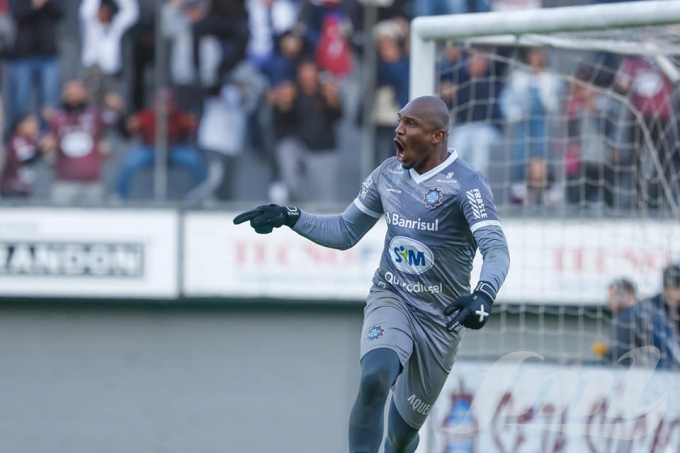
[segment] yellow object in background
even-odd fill
[[[601,341],[595,341],[591,346],[591,351],[594,356],[601,357],[605,355],[608,351],[608,346],[605,342]]]

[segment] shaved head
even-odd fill
[[[449,120],[449,111],[447,106],[443,100],[436,96],[422,96],[416,98],[409,102],[414,108],[422,119],[433,129],[442,129],[448,132]]]

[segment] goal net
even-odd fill
[[[420,451],[467,451],[475,445],[483,451],[514,451],[515,440],[533,451],[551,451],[561,443],[568,446],[559,451],[584,451],[588,448],[649,448],[659,438],[680,452],[680,434],[668,430],[668,421],[680,418],[680,400],[671,397],[663,415],[634,412],[637,408],[658,400],[657,394],[621,397],[625,373],[617,359],[633,344],[648,344],[647,338],[622,342],[621,332],[633,332],[629,304],[631,289],[640,301],[661,293],[663,270],[680,260],[680,24],[680,1],[647,1],[514,12],[416,18],[411,31],[411,97],[437,93],[451,109],[449,145],[486,175],[490,183],[510,247],[511,269],[494,310],[494,317],[483,330],[466,334],[453,373],[428,425],[429,437]],[[495,400],[488,395],[484,413],[470,409],[480,389],[494,364],[518,353],[540,371],[539,377],[500,385]],[[657,367],[651,382],[640,387],[677,386],[677,366]],[[679,347],[677,311],[669,310],[669,328],[661,333],[664,341]],[[567,369],[580,384],[557,398],[549,389],[557,387]],[[603,372],[614,381],[586,396],[592,388],[583,375]],[[641,352],[635,365],[657,363],[654,348]],[[645,419],[645,429],[612,420]],[[589,406],[574,423],[575,406]],[[533,390],[523,394],[514,391],[521,385]],[[554,428],[523,431],[538,424]],[[571,434],[563,427],[581,423]],[[473,283],[482,263],[477,257]],[[671,353],[660,351],[662,364]]]

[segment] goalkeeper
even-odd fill
[[[478,171],[459,158],[455,150],[447,149],[448,109],[440,98],[427,96],[414,99],[400,111],[395,140],[396,156],[386,160],[363,182],[359,195],[341,215],[316,216],[293,207],[265,205],[239,215],[233,221],[238,224],[248,221],[257,233],[264,234],[285,225],[314,242],[327,247],[345,249],[353,247],[384,214],[388,226],[384,250],[367,299],[361,342],[361,375],[358,395],[350,416],[349,443],[351,453],[377,453],[383,437],[383,415],[390,388],[394,390],[388,417],[388,433],[384,448],[387,453],[413,453],[418,445],[418,433],[440,392],[452,367],[465,328],[480,329],[487,323],[498,290],[506,277],[509,266],[508,248],[488,183]],[[472,293],[469,285],[473,260],[478,246],[483,257],[480,281]]]

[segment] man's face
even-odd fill
[[[676,307],[680,307],[680,286],[676,287],[666,287],[663,291],[663,295],[665,300],[668,305]]]
[[[620,288],[616,288],[615,286],[610,286],[608,290],[608,304],[609,308],[613,311],[617,311],[622,309],[628,306],[635,304],[636,301],[635,294]]]
[[[303,91],[315,91],[318,85],[318,78],[319,74],[315,64],[311,63],[304,63],[299,66],[298,71],[298,81]]]
[[[427,121],[428,117],[425,113],[425,106],[421,103],[408,103],[399,113],[399,124],[395,130],[396,136],[394,140],[397,150],[396,156],[403,168],[407,169],[414,168],[417,172],[434,152],[436,143],[435,138],[436,129]]]
[[[85,87],[81,81],[73,80],[66,83],[64,87],[63,98],[66,104],[75,105],[80,104],[85,102],[87,98],[87,91]]]

